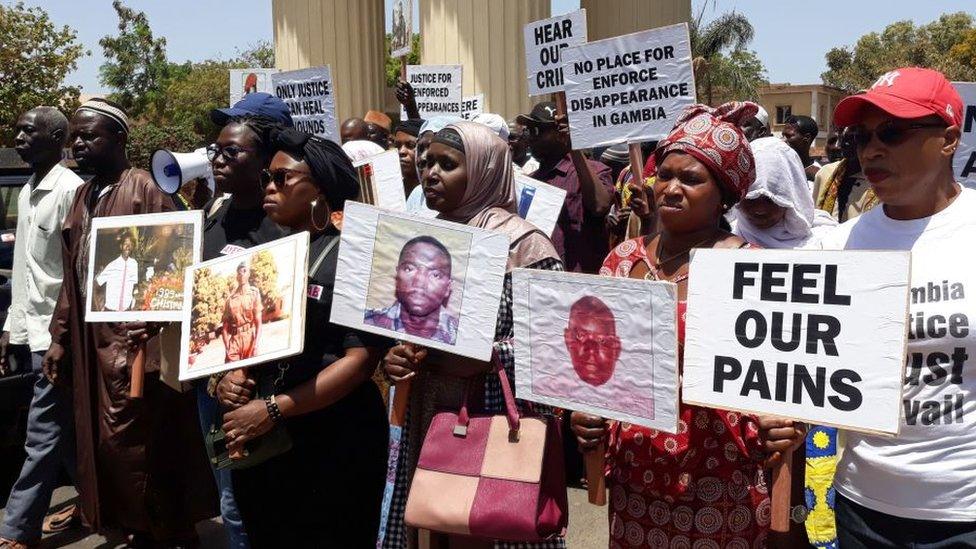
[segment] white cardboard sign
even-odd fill
[[[461,109],[461,118],[465,120],[470,120],[476,116],[484,112],[484,94],[479,94],[475,95],[463,97]]]
[[[250,68],[248,69],[230,69],[229,74],[230,92],[229,105],[232,106],[240,100],[247,94],[257,92],[262,92],[274,94],[274,89],[272,83],[272,75],[280,71],[278,69],[270,68]]]
[[[695,102],[696,93],[687,23],[668,26],[566,48],[562,54],[568,115],[573,149],[584,149],[624,142],[639,142],[659,139],[667,135],[682,110]]]
[[[959,182],[971,188],[976,188],[976,82],[955,82],[954,85],[961,96],[963,101],[963,121],[961,141],[954,158],[954,171]]]
[[[395,58],[409,55],[411,50],[413,33],[413,0],[394,0],[392,15],[392,28],[390,29],[391,39],[391,57]]]
[[[280,98],[289,106],[296,129],[340,143],[335,104],[335,90],[330,65],[317,67],[277,73],[271,77],[276,96]]]
[[[741,250],[696,249],[690,264],[684,355],[682,401],[689,404],[790,418],[870,433],[893,435],[898,434],[902,406],[907,336],[910,252],[904,251]]]
[[[563,67],[560,58],[561,51],[570,46],[585,44],[587,40],[587,25],[585,8],[568,14],[532,22],[524,26],[524,42],[529,96],[533,96],[563,91],[565,86]]]
[[[345,208],[331,315],[331,321],[337,324],[484,361],[490,360],[510,241],[506,235],[455,223],[382,210],[359,202],[349,202]]]
[[[406,199],[404,191],[402,172],[399,161],[399,153],[395,150],[389,150],[354,163],[360,178],[360,201],[384,209],[395,211],[406,211]]]
[[[513,310],[515,322],[516,391],[521,399],[597,415],[671,433],[678,429],[677,290],[673,283],[516,268],[513,272]]]
[[[564,189],[551,185],[522,174],[515,173],[516,199],[519,216],[533,224],[547,235],[551,236],[563,207],[567,193]]]
[[[444,115],[458,117],[462,112],[462,78],[463,74],[461,65],[408,65],[406,70],[407,80],[414,89],[416,102],[421,118],[426,119],[435,116]],[[401,107],[401,118],[406,120],[406,116]]]

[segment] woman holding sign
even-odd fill
[[[572,423],[582,450],[591,451],[607,441],[609,473],[611,545],[623,547],[711,546],[708,542],[723,547],[754,547],[766,538],[770,520],[770,503],[763,471],[764,446],[759,437],[759,418],[738,413],[681,405],[678,433],[673,435],[573,412]],[[754,103],[729,103],[714,109],[701,104],[687,108],[668,137],[659,143],[655,153],[658,170],[653,192],[662,232],[623,242],[608,255],[601,270],[602,275],[669,281],[677,284],[679,300],[679,356],[684,337],[684,312],[691,249],[696,248],[744,248],[750,244],[731,233],[723,215],[741,199],[755,178],[755,164],[749,145],[737,124],[757,113]],[[786,450],[803,438],[800,431],[786,424],[779,426],[789,431],[773,450]]]
[[[514,386],[514,365],[511,270],[520,267],[562,271],[562,262],[547,236],[517,216],[511,154],[506,142],[484,125],[468,122],[456,122],[437,132],[426,154],[426,167],[422,184],[428,206],[438,212],[439,218],[505,233],[510,236],[511,244],[493,349]],[[415,468],[425,429],[436,406],[459,407],[464,387],[473,378],[484,379],[484,410],[495,413],[505,410],[501,387],[497,376],[487,375],[492,364],[455,356],[427,357],[427,350],[411,344],[400,344],[390,350],[384,360],[385,371],[394,382],[411,381],[408,423],[404,428],[392,507],[383,546],[398,549],[414,545],[403,521],[407,490]],[[519,544],[518,547],[564,547],[564,539],[558,538],[539,544]],[[463,541],[451,540],[449,547],[463,547]]]
[[[298,356],[252,367],[255,384],[236,385],[226,376],[216,388],[222,405],[232,410],[224,414],[223,427],[231,454],[241,451],[245,444],[283,424],[291,441],[291,448],[251,467],[232,471],[234,491],[252,547],[369,547],[375,542],[386,461],[387,428],[383,402],[371,375],[382,354],[368,336],[330,323],[329,318],[338,252],[339,231],[334,224],[346,201],[358,195],[359,183],[351,163],[338,145],[289,128],[276,134],[275,145],[278,150],[264,174],[265,188],[264,209],[272,220],[293,232],[308,231],[310,236],[304,351]],[[254,387],[273,386],[273,393],[252,399]]]

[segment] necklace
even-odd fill
[[[676,273],[669,277],[661,276],[660,267],[672,261],[689,253],[693,249],[714,239],[714,235],[709,236],[693,244],[686,249],[676,254],[670,256],[662,260],[660,259],[653,264],[648,263],[648,273],[643,277],[647,280],[662,280],[672,282],[677,284],[687,279],[688,275],[687,270]],[[660,249],[662,244],[659,238],[657,249]],[[654,255],[659,255],[657,250]]]

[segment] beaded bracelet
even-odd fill
[[[279,423],[283,418],[283,417],[273,395],[271,395],[264,398],[269,416],[275,424]]]

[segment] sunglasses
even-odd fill
[[[223,155],[224,158],[231,161],[235,160],[242,152],[252,152],[255,150],[233,145],[221,147],[215,143],[207,146],[206,150],[207,158],[213,163],[219,156]]]
[[[843,139],[845,145],[863,148],[869,144],[874,136],[883,144],[889,146],[899,145],[908,139],[909,133],[916,130],[928,128],[946,128],[945,123],[913,123],[905,124],[892,121],[888,121],[879,125],[875,130],[871,131],[858,127],[847,132]]]
[[[276,170],[272,171],[266,169],[261,171],[261,182],[265,186],[271,182],[274,182],[275,186],[281,189],[293,175],[302,176],[310,176],[311,172],[300,170],[296,170],[281,168]]]
[[[540,136],[550,130],[556,128],[555,124],[545,123],[547,124],[543,124],[528,126],[526,127],[524,135],[527,135],[531,137],[536,137]]]

